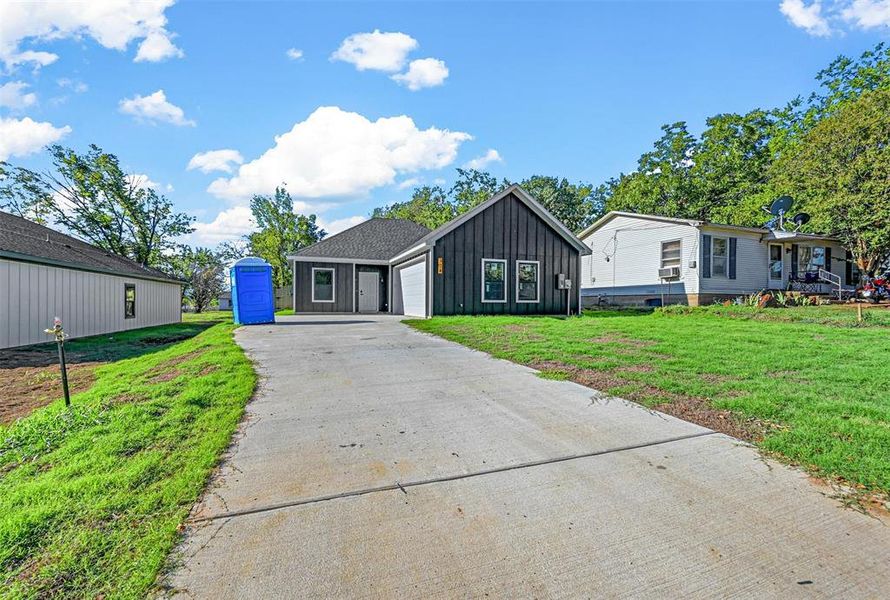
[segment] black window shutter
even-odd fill
[[[846,285],[853,285],[853,272],[852,253],[848,250],[846,251],[845,270],[845,281]]]
[[[827,246],[825,248],[825,270],[833,273],[831,264],[832,254],[831,247]]]
[[[798,244],[792,244],[791,249],[791,274],[793,278],[798,276]]]
[[[736,279],[736,266],[737,244],[737,238],[731,237],[729,240],[729,250],[728,248],[729,256],[728,258],[729,262],[728,275],[729,279]]]
[[[702,236],[702,249],[703,253],[702,264],[702,277],[711,278],[711,236],[706,234]]]

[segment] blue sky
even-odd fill
[[[118,155],[129,172],[142,175],[199,222],[190,243],[214,244],[249,230],[247,203],[252,193],[271,193],[276,183],[286,182],[301,210],[317,212],[324,226],[336,231],[367,216],[375,206],[408,198],[413,183],[451,182],[455,168],[477,160],[495,175],[517,180],[532,174],[556,175],[596,183],[634,167],[636,159],[658,137],[661,124],[685,119],[696,132],[713,113],[774,107],[815,88],[814,74],[839,54],[855,56],[887,37],[890,9],[888,0],[721,2],[492,2],[342,3],[161,1],[153,5],[123,0],[72,10],[70,4],[1,4],[0,26],[0,158],[29,167],[47,166],[39,147],[54,140],[81,150],[92,142]]]

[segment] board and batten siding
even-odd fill
[[[0,348],[5,348],[52,341],[43,331],[51,327],[55,316],[61,317],[66,334],[72,338],[101,334],[177,322],[181,321],[181,288],[179,284],[77,270],[39,264],[0,259]],[[124,284],[134,284],[136,288],[136,317],[128,319],[124,317]]]
[[[436,241],[431,262],[433,297],[433,315],[488,314],[564,314],[566,310],[566,291],[556,288],[556,274],[564,274],[575,283],[570,293],[572,310],[577,310],[578,298],[577,286],[580,252],[514,195],[510,194],[446,234]],[[507,302],[482,302],[482,259],[506,259]],[[516,260],[539,261],[539,303],[516,302]],[[442,274],[438,273],[438,259],[442,259]]]
[[[692,261],[699,262],[699,231],[690,225],[624,216],[616,216],[581,240],[591,249],[592,255],[582,256],[582,289],[605,295],[657,295],[665,291],[657,273],[661,265],[661,243],[680,239],[682,252],[681,275],[680,280],[671,282],[672,294],[698,294],[698,268],[689,267]]]
[[[353,312],[354,306],[354,287],[353,282],[354,264],[348,263],[312,262],[294,261],[295,308],[295,313],[334,313]],[[312,302],[312,268],[334,269],[334,302]]]

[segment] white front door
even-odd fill
[[[361,271],[358,273],[359,285],[359,293],[358,308],[359,312],[379,312],[379,275],[375,272],[369,272]]]

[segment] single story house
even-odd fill
[[[578,234],[592,253],[583,259],[581,283],[585,306],[601,303],[635,305],[657,305],[663,302],[702,305],[764,290],[798,290],[806,293],[825,294],[853,288],[858,280],[858,272],[849,254],[835,238],[798,232],[716,224],[701,221],[612,211]]]
[[[133,261],[113,254],[85,242],[9,213],[0,212],[0,348],[14,347],[53,340],[43,330],[52,327],[55,316],[61,318],[66,333],[73,338],[177,322],[181,320],[182,283],[157,270],[144,267]]]
[[[408,220],[374,218],[327,238],[288,257],[292,265],[294,285],[293,297],[295,313],[368,313],[385,312],[412,316],[496,314],[565,314],[580,309],[580,290],[577,284],[582,255],[591,252],[577,237],[520,187],[513,185],[453,220],[432,231]]]

